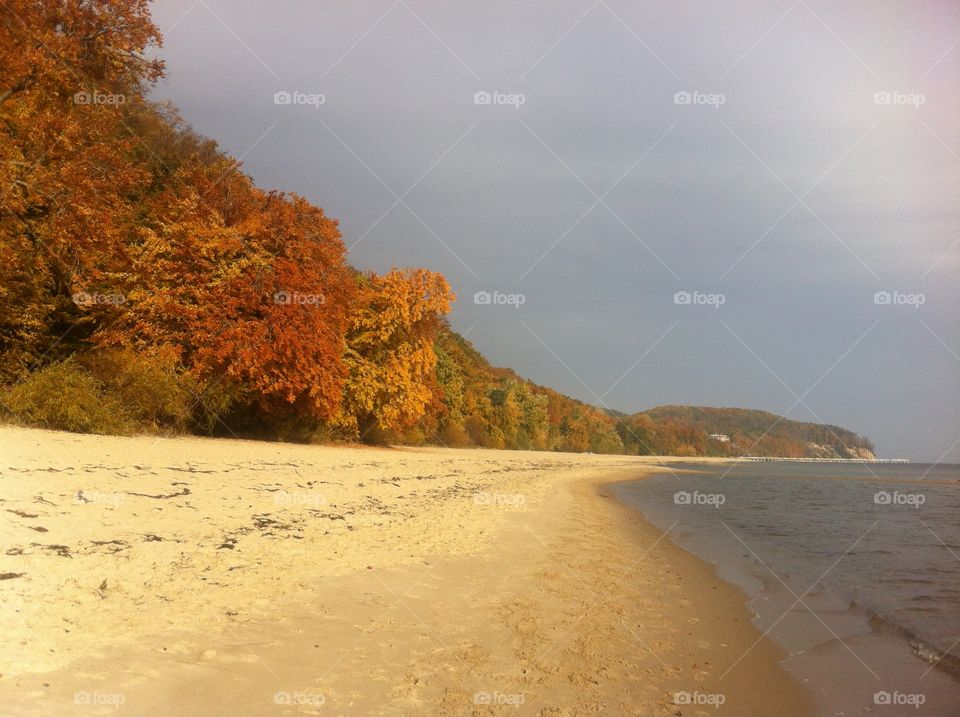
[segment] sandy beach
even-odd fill
[[[198,438],[102,437],[0,426],[0,619],[5,638],[0,660],[0,703],[8,715],[298,715],[493,714],[806,715],[811,709],[807,692],[777,664],[784,654],[751,625],[742,594],[607,492],[607,484],[666,469],[653,459],[512,451],[327,447]]]

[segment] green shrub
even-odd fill
[[[459,422],[449,422],[443,428],[439,434],[439,439],[442,444],[452,448],[458,448],[472,446],[473,442],[470,436],[464,427]]]
[[[404,445],[421,446],[425,445],[427,442],[427,438],[423,429],[417,425],[397,435],[399,439],[398,442]]]
[[[105,394],[96,378],[70,358],[63,362],[50,365],[31,374],[22,382],[11,389],[2,401],[3,409],[15,421],[34,426],[82,433],[127,434],[133,432],[132,420],[122,404],[112,396]]]
[[[183,430],[193,417],[194,407],[198,402],[192,380],[180,370],[175,352],[162,350],[151,353],[137,353],[129,349],[90,352],[53,364],[31,374],[21,383],[12,388],[2,403],[3,409],[13,420],[35,426],[85,433],[116,434]]]
[[[225,377],[213,376],[202,381],[194,383],[194,404],[192,421],[194,429],[207,434],[231,435],[235,432],[256,434],[264,431],[264,416],[251,404],[249,391],[236,381]]]
[[[122,405],[127,413],[144,430],[156,430],[162,428],[182,430],[190,420],[195,399],[191,382],[179,369],[177,358],[172,351],[161,351],[145,355],[127,349],[105,351],[87,354],[81,360],[89,372],[97,379],[103,390]]]
[[[358,434],[355,426],[336,424],[332,424],[320,423],[310,437],[309,442],[315,444],[327,444],[332,443],[355,442],[358,440]]]

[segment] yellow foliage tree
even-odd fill
[[[455,296],[441,274],[422,269],[410,270],[394,269],[383,275],[369,274],[359,275],[360,297],[347,334],[347,347],[344,359],[348,372],[340,423],[356,430],[364,440],[372,440],[378,431],[399,431],[414,425],[436,399],[435,370],[437,359],[434,342]]]

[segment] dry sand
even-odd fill
[[[785,655],[750,624],[743,595],[605,491],[605,484],[662,469],[651,459],[507,451],[325,447],[196,438],[105,438],[0,426],[0,627],[5,638],[0,656],[0,711],[4,715],[497,715],[806,715],[812,712],[807,693],[777,663]],[[676,705],[675,693],[688,693],[701,704]]]

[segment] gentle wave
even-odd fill
[[[877,613],[872,613],[869,619],[870,626],[875,629],[892,633],[902,637],[909,645],[914,655],[927,662],[935,668],[944,672],[959,680],[960,680],[960,659],[946,651],[950,647],[941,647],[925,642],[907,627],[899,623],[888,619]]]
[[[762,464],[729,466],[682,465],[697,472],[655,476],[629,485],[621,495],[663,528],[676,523],[672,536],[685,547],[716,564],[728,578],[738,583],[737,574],[746,581],[742,586],[751,596],[750,579],[776,591],[783,588],[765,572],[770,569],[800,590],[815,584],[822,603],[817,609],[824,616],[845,604],[865,621],[862,629],[894,636],[890,650],[897,644],[941,672],[960,682],[960,561],[955,559],[960,538],[960,466],[835,466]],[[724,494],[722,505],[676,505],[676,492]],[[876,497],[882,494],[895,496],[889,505]],[[909,497],[923,494],[923,502],[917,505]],[[896,496],[906,496],[898,506]]]

